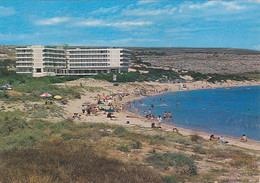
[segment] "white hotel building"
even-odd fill
[[[29,46],[16,49],[17,59],[17,73],[30,74],[34,77],[39,77],[51,75],[51,76],[58,75],[95,75],[101,73],[111,73],[109,72],[122,73],[127,72],[130,55],[130,51],[125,49],[119,48],[80,48],[66,49],[52,48],[41,46]]]

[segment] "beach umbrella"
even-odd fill
[[[113,109],[110,108],[104,112],[110,112],[108,113],[115,112]]]
[[[103,106],[107,106],[106,105],[102,103],[102,104],[97,105],[101,107]]]
[[[112,100],[108,100],[105,102],[109,103],[112,103]]]
[[[55,95],[54,98],[57,99],[62,99],[62,97],[58,95]]]
[[[52,95],[48,93],[44,93],[44,94],[39,95],[42,97],[51,97]]]

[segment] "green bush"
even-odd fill
[[[41,132],[36,133],[35,131],[24,131],[16,134],[15,133],[7,136],[1,137],[0,146],[0,150],[11,149],[17,147],[24,147],[33,146],[41,142],[43,138]]]
[[[138,140],[134,141],[134,143],[132,144],[132,148],[135,149],[141,149],[142,147],[142,143],[139,141]]]
[[[61,136],[61,138],[65,140],[69,140],[73,138],[73,137],[75,137],[70,134],[66,133],[62,133]]]
[[[0,89],[0,99],[3,100],[7,100],[11,97],[10,96],[6,91],[1,91]]]
[[[194,145],[193,150],[194,152],[202,154],[206,154],[206,152],[202,146],[200,145],[196,145],[198,144]]]
[[[126,128],[125,128],[121,126],[117,127],[114,131],[113,130],[114,134],[119,135],[123,134],[127,132]]]
[[[15,111],[13,112],[0,112],[0,134],[3,135],[9,135],[9,134],[19,130],[24,130],[24,129],[28,128],[28,123],[20,117],[22,117],[22,112],[20,111]]]
[[[169,176],[164,176],[163,179],[165,183],[178,183],[177,179],[173,178],[175,177]]]
[[[125,145],[123,144],[119,146],[118,145],[117,149],[123,152],[130,152],[131,148],[128,144]]]
[[[178,143],[186,145],[191,145],[192,143],[188,140],[184,139],[186,138],[181,137],[177,137],[173,140],[177,143]]]
[[[192,159],[183,154],[179,153],[175,153],[168,152],[164,153],[150,153],[150,156],[145,160],[149,163],[157,168],[162,168],[167,169],[170,167],[174,167],[179,174],[184,175],[197,175],[197,167]]]
[[[200,143],[203,139],[203,138],[196,134],[190,136],[192,142]]]

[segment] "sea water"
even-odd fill
[[[143,116],[147,115],[150,108],[152,113],[157,118],[160,114],[162,117],[165,110],[168,114],[169,110],[173,115],[173,122],[167,122],[167,124],[172,124],[178,127],[178,126],[190,129],[198,130],[214,134],[222,134],[226,136],[241,137],[244,133],[248,138],[260,141],[260,86],[247,86],[245,87],[237,87],[225,88],[209,89],[175,92],[171,92],[151,97],[136,100],[135,104],[132,104],[132,112],[138,113]],[[142,99],[142,104],[138,103]],[[154,109],[150,106],[154,104]]]

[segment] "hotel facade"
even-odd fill
[[[117,73],[123,73],[127,72],[129,66],[128,65],[130,57],[130,51],[126,49],[120,48],[71,48],[67,49],[50,47],[40,46],[29,46],[23,47],[16,48],[16,55],[17,59],[16,64],[18,74],[29,74],[35,77],[49,76],[62,75],[95,75],[101,73],[108,73],[112,72]]]

